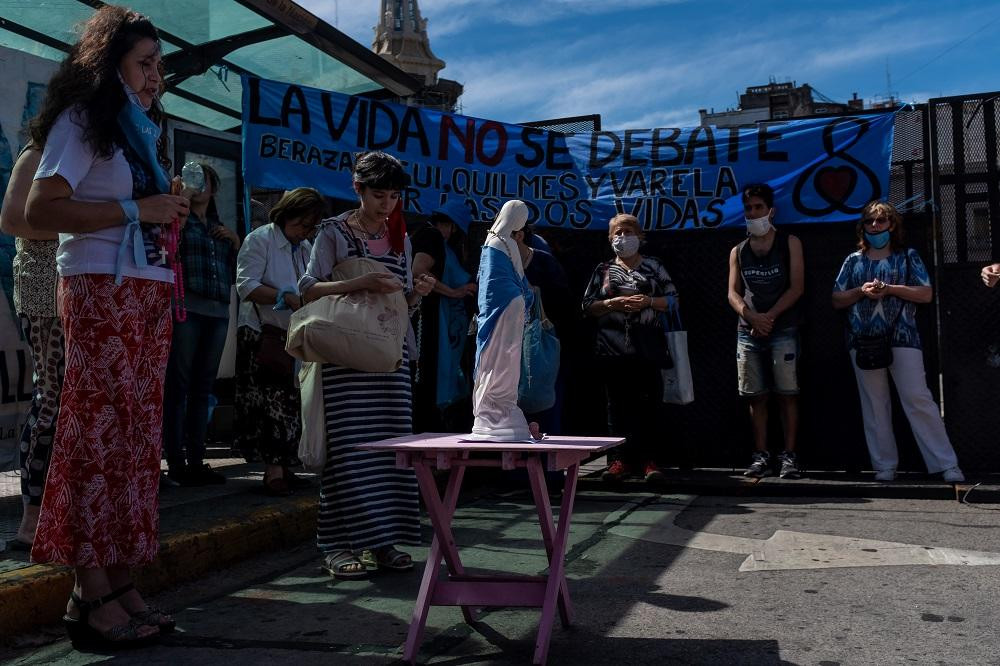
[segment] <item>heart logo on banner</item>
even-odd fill
[[[814,180],[816,191],[829,203],[838,205],[846,203],[856,187],[858,178],[856,170],[849,166],[842,166],[838,167],[823,167],[817,170]]]

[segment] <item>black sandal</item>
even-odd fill
[[[412,569],[414,565],[411,556],[407,553],[397,550],[393,545],[381,548],[375,549],[373,553],[375,557],[375,562],[379,569],[383,569],[391,571],[408,571]]]
[[[80,612],[79,617],[73,618],[67,614],[63,616],[63,623],[75,649],[94,649],[104,651],[116,651],[150,646],[160,638],[159,633],[148,636],[139,636],[139,630],[144,624],[133,617],[127,623],[114,626],[106,631],[101,631],[89,624],[89,613],[107,603],[113,601],[132,588],[130,584],[95,600],[84,601],[75,591],[71,592],[71,600]]]
[[[134,613],[130,613],[131,617],[137,620],[143,625],[157,627],[162,635],[173,632],[176,627],[176,621],[170,616],[157,607],[147,604],[145,609]],[[113,593],[119,596],[135,588],[133,583],[129,583]]]
[[[363,563],[353,552],[346,550],[339,553],[327,555],[324,559],[323,569],[332,576],[337,579],[345,580],[360,579],[368,576],[368,572]]]

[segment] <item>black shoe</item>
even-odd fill
[[[181,484],[188,487],[193,487],[209,485],[218,485],[225,484],[227,480],[225,476],[211,468],[207,463],[204,463],[197,467],[189,466],[187,467]]]
[[[796,455],[792,452],[786,451],[779,456],[779,461],[781,466],[779,476],[783,479],[798,479],[800,476],[800,470],[798,465]]]
[[[286,468],[284,470],[284,478],[289,488],[293,490],[308,488],[312,487],[313,483],[309,480],[296,475]]]
[[[161,472],[160,483],[160,489],[174,488],[182,486],[184,481],[186,471],[184,467],[174,467],[165,472]]]
[[[743,474],[745,477],[760,478],[767,477],[771,473],[770,466],[770,456],[768,452],[764,451],[758,451],[753,454],[752,463]]]

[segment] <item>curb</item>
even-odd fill
[[[151,595],[183,582],[188,582],[244,559],[300,543],[314,537],[318,507],[318,496],[298,498],[239,517],[215,524],[203,530],[170,534],[162,539],[157,559],[138,573],[136,582],[145,594]],[[70,568],[57,565],[34,565],[0,575],[0,636],[7,638],[38,627],[57,623],[65,612],[66,602],[73,585],[73,574]]]

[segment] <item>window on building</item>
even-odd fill
[[[394,29],[398,31],[398,30],[402,30],[402,8],[403,0],[396,0],[395,4],[394,17]]]
[[[815,113],[828,113],[828,108],[824,106],[822,107],[818,107],[815,109]]]
[[[783,110],[781,111],[774,111],[772,115],[772,119],[785,119],[789,118],[789,112]]]

